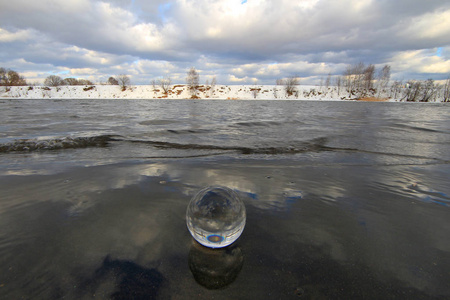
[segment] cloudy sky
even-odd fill
[[[403,80],[432,78],[439,81],[450,75],[450,1],[446,0],[200,0],[16,0],[0,0],[0,66],[18,71],[29,81],[39,81],[52,74],[68,77],[87,78],[96,82],[105,81],[110,75],[129,74],[134,84],[148,84],[153,79],[169,75],[175,83],[184,83],[188,68],[194,66],[200,73],[202,83],[216,75],[218,84],[253,84],[256,79],[261,84],[274,84],[276,79],[294,75],[300,76],[304,85],[317,83],[328,74],[341,75],[347,65],[362,62],[375,65],[380,68],[385,64],[390,64],[393,79]]]

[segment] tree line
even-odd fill
[[[444,102],[450,102],[450,75],[447,79],[444,84],[436,83],[433,79],[421,80],[409,80],[405,82],[397,80],[391,82],[390,78],[391,74],[391,69],[390,65],[385,65],[379,70],[372,64],[367,65],[362,62],[352,65],[348,65],[342,75],[333,76],[329,73],[325,81],[321,78],[319,89],[325,93],[332,89],[336,91],[338,96],[344,95],[351,99],[355,98],[358,99],[374,97],[375,98],[391,98],[411,102],[431,102],[439,99]],[[298,95],[296,87],[300,82],[298,76],[292,76],[287,78],[277,79],[275,84],[283,85],[287,96]],[[334,77],[334,82],[331,81]]]
[[[22,76],[17,72],[13,70],[0,67],[0,86],[7,86],[5,87],[14,86],[25,86],[28,84],[27,83],[24,77]]]
[[[320,80],[320,93],[326,93],[333,89],[339,96],[344,95],[350,99],[358,99],[370,97],[399,99],[400,101],[419,102],[431,102],[439,99],[444,102],[450,102],[450,77],[442,84],[437,83],[432,79],[424,80],[390,81],[391,69],[390,65],[385,65],[379,70],[372,64],[367,64],[362,62],[352,65],[348,65],[345,70],[341,75],[334,75],[328,74],[325,80]],[[24,77],[14,70],[2,68],[0,66],[0,86],[24,86],[28,85]],[[86,79],[68,78],[62,78],[56,75],[50,75],[44,81],[44,85],[54,87],[65,85],[75,86],[76,85],[94,85],[94,83]],[[293,96],[299,98],[299,93],[297,87],[300,83],[299,76],[291,76],[289,77],[276,80],[276,84],[284,86],[285,94],[289,97]],[[192,98],[198,98],[198,92],[200,89],[200,78],[199,73],[193,66],[187,71],[186,82],[187,86]],[[150,82],[155,92],[162,90],[164,94],[168,94],[172,84],[171,76],[155,79]],[[119,85],[124,92],[131,84],[130,76],[123,74],[109,77],[106,83],[112,85]],[[208,80],[204,88],[208,90],[214,90],[216,83],[216,77],[214,77],[209,84]],[[255,87],[252,91],[256,97],[258,91]]]
[[[55,75],[49,75],[44,81],[44,85],[46,86],[55,87],[63,85],[75,86],[78,85],[93,85],[93,82],[90,81],[85,79],[79,79],[70,77],[64,79],[59,76]]]
[[[44,81],[44,85],[52,87],[65,86],[89,85],[95,85],[92,81],[84,79],[78,79],[69,77],[64,79],[59,76],[55,75],[49,75]],[[131,83],[129,76],[122,74],[115,77],[109,77],[106,83],[110,85],[117,85],[121,86],[122,90],[125,90]]]

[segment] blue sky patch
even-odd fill
[[[163,22],[165,22],[167,21],[166,12],[170,10],[172,5],[173,4],[169,2],[169,3],[160,4],[158,7],[158,15]]]

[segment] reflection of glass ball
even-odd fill
[[[244,204],[233,190],[225,187],[214,186],[203,189],[196,194],[191,200],[187,209],[186,216],[187,226],[192,236],[202,245],[213,248],[221,248],[229,245],[239,238],[245,226],[246,218],[246,212]]]
[[[219,289],[225,287],[234,282],[242,268],[244,261],[244,257],[240,248],[235,244],[225,248],[219,249],[211,249],[202,246],[196,242],[193,242],[189,254],[189,267],[196,281],[203,286],[209,289]]]

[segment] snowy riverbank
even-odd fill
[[[194,97],[187,85],[178,85],[174,84],[166,93],[158,86],[148,85],[141,85],[129,86],[124,90],[118,85],[62,86],[55,87],[37,86],[24,86],[0,87],[0,98],[13,99],[44,99],[48,98],[55,99],[212,99],[245,100],[325,100],[330,101],[355,100],[359,100],[357,93],[349,94],[343,86],[339,89],[335,86],[325,87],[302,85],[296,86],[296,90],[292,95],[288,96],[283,85],[217,85],[213,87],[204,85],[199,86]],[[362,100],[371,101],[377,101],[398,102],[405,101],[406,97],[406,89],[398,92],[398,98],[389,98],[387,93],[381,94],[380,98],[369,96]],[[435,97],[429,102],[440,102],[441,97]]]
[[[0,98],[39,99],[45,98],[60,99],[94,99],[98,98],[107,99],[191,99],[193,95],[186,85],[173,85],[166,95],[161,88],[150,85],[140,85],[127,87],[123,92],[120,86],[106,85],[93,85],[91,86],[63,86],[55,87],[33,86],[17,86],[8,88],[2,87],[0,93]],[[297,86],[296,93],[287,97],[284,86],[276,85],[217,85],[214,87],[202,85],[198,89],[196,96],[201,99],[219,99],[242,100],[271,100],[275,99],[286,100],[356,100],[355,96],[349,97],[348,93],[342,88],[339,94],[336,87],[322,88],[315,86]]]

